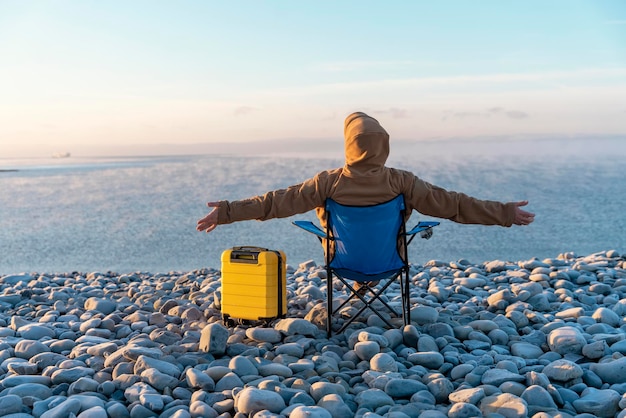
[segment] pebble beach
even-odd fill
[[[311,261],[288,267],[287,281],[288,315],[266,326],[259,324],[223,325],[221,315],[221,277],[218,269],[153,274],[145,272],[119,274],[112,272],[25,273],[0,276],[0,416],[13,418],[234,417],[346,418],[353,417],[425,418],[502,417],[626,417],[626,260],[619,252],[611,250],[583,256],[567,252],[545,260],[493,261],[477,264],[462,259],[454,262],[434,260],[411,267],[411,325],[390,329],[377,317],[367,312],[341,334],[327,338],[324,328],[325,270]],[[394,283],[385,294],[391,305],[400,303],[400,288]],[[359,309],[359,301],[344,308],[335,325]],[[346,297],[346,290],[337,285],[333,290],[336,301]]]

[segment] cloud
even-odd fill
[[[408,112],[406,109],[396,108],[389,108],[388,110],[378,111],[375,113],[388,114],[394,119],[404,119],[409,117]]]
[[[346,61],[321,63],[314,66],[313,69],[322,72],[361,72],[365,70],[386,70],[402,68],[408,68],[415,65],[415,62],[405,60],[395,61],[360,61]]]
[[[244,116],[245,116],[251,113],[260,110],[256,108],[248,106],[240,106],[235,109],[233,113],[235,117]]]
[[[529,114],[525,112],[513,110],[514,111],[508,111],[505,113],[507,117],[511,118],[512,119],[524,119],[529,118]]]
[[[520,120],[530,118],[530,115],[526,112],[518,110],[506,110],[505,108],[496,106],[489,108],[482,112],[468,111],[457,111],[447,110],[443,112],[442,121],[446,121],[449,119],[457,119],[480,118],[500,117],[503,116],[512,119]]]

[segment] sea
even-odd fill
[[[341,151],[320,148],[316,151],[256,154],[209,154],[195,155],[88,157],[14,159],[0,158],[0,274],[112,271],[121,274],[141,271],[155,273],[185,272],[203,268],[221,269],[221,252],[234,246],[257,246],[284,251],[291,267],[310,260],[323,266],[323,252],[316,238],[292,225],[293,219],[316,220],[313,212],[267,221],[248,221],[220,226],[209,234],[196,231],[196,221],[207,213],[206,201],[240,199],[299,183],[319,171],[344,165]],[[528,210],[536,213],[536,221],[529,226],[508,228],[495,226],[464,225],[443,219],[429,240],[417,239],[411,244],[409,256],[412,263],[423,264],[431,260],[448,262],[464,259],[476,264],[493,260],[513,261],[554,258],[564,253],[586,255],[609,250],[626,253],[626,138],[562,138],[555,139],[468,141],[407,141],[394,144],[387,165],[412,171],[421,178],[436,185],[483,199],[505,201],[529,200]],[[414,212],[408,226],[422,220],[438,220]]]

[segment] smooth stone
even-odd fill
[[[108,414],[104,407],[100,406],[94,406],[94,407],[84,410],[76,417],[79,418],[108,418]]]
[[[384,335],[376,333],[364,331],[356,333],[357,341],[360,342],[376,342],[381,348],[385,348],[389,347],[389,341]]]
[[[337,394],[343,396],[346,392],[346,388],[340,384],[336,383],[325,382],[319,381],[321,382],[316,382],[311,385],[309,393],[312,398],[317,402],[325,396],[331,394]]]
[[[56,331],[48,326],[42,325],[32,324],[28,324],[19,328],[18,332],[22,338],[30,340],[39,340],[46,337],[51,338],[56,337]]]
[[[213,365],[202,371],[210,377],[216,382],[218,381],[226,375],[230,373],[232,373],[231,369],[226,366],[217,365]]]
[[[584,309],[581,307],[575,307],[573,308],[565,309],[561,311],[556,313],[555,316],[558,319],[568,319],[572,318],[575,319],[579,318],[584,315]]]
[[[312,360],[306,359],[299,359],[297,362],[291,363],[288,366],[295,374],[303,372],[307,370],[314,370],[315,368],[315,364]]]
[[[382,335],[388,342],[388,347],[393,350],[394,350],[403,343],[403,334],[402,330],[398,329],[387,329]]]
[[[597,363],[592,363],[589,369],[601,378],[603,382],[611,384],[626,383],[626,357],[622,357],[615,360]]]
[[[497,329],[500,327],[494,321],[490,320],[482,319],[478,319],[480,320],[474,320],[468,323],[469,326],[478,331],[482,331],[483,333],[487,333],[495,329]]]
[[[179,382],[178,378],[161,372],[154,368],[149,368],[142,371],[140,375],[143,381],[149,384],[156,389],[163,392],[166,388],[172,389],[178,386]]]
[[[561,382],[565,382],[582,377],[583,375],[583,369],[577,364],[565,359],[561,359],[550,363],[544,367],[543,372],[546,376],[552,380],[560,381]]]
[[[373,356],[370,360],[370,366],[371,370],[381,372],[398,372],[398,366],[394,358],[386,353],[378,353]]]
[[[487,416],[491,414],[498,414],[502,411],[506,410],[506,418],[526,418],[528,415],[528,408],[526,402],[521,398],[511,394],[505,393],[495,395],[484,397],[480,403],[479,407],[483,415]]]
[[[408,347],[416,348],[420,337],[417,328],[413,325],[406,325],[402,331],[403,339],[403,343]],[[625,313],[626,311],[626,303],[625,305]]]
[[[139,401],[142,406],[149,410],[154,411],[158,411],[162,410],[164,406],[164,402],[162,396],[156,393],[143,392],[139,394]]]
[[[10,395],[0,396],[0,414],[7,415],[21,412],[23,407],[22,398],[16,395]]]
[[[318,286],[313,285],[309,285],[302,288],[299,288],[298,291],[299,295],[306,295],[312,300],[321,300],[325,298],[324,293],[320,290]]]
[[[429,335],[422,335],[419,339],[417,343],[417,352],[438,352],[439,348],[435,339]]]
[[[287,366],[282,364],[276,363],[269,363],[267,364],[263,364],[258,367],[258,374],[262,376],[271,376],[273,375],[281,377],[286,378],[293,376],[293,371]]]
[[[462,379],[475,368],[474,364],[465,363],[455,366],[450,372],[450,376],[453,380],[457,380]]]
[[[149,418],[157,416],[155,413],[148,408],[137,402],[134,405],[130,411],[130,418]]]
[[[411,321],[416,323],[420,325],[431,324],[436,323],[439,316],[438,312],[435,308],[427,306],[416,306],[410,310],[410,317]]]
[[[312,406],[317,405],[315,401],[311,396],[304,392],[298,392],[293,396],[289,402],[290,407],[291,406],[296,405],[303,405]]]
[[[621,397],[618,393],[613,390],[609,389],[600,390],[592,388],[588,388],[582,393],[580,398],[573,401],[573,406],[579,414],[585,413],[592,414],[596,417],[605,418],[613,417],[619,411],[619,404]]]
[[[229,368],[240,377],[250,375],[258,375],[259,371],[255,365],[246,357],[239,355],[231,358],[228,365]]]
[[[436,378],[428,381],[426,385],[429,391],[435,398],[438,403],[447,402],[450,395],[454,390],[453,383],[447,379],[442,377],[443,378]]]
[[[21,282],[27,283],[35,279],[31,275],[27,274],[16,274],[14,275],[7,275],[0,278],[0,283],[12,286],[14,286]]]
[[[515,356],[520,357],[524,359],[536,359],[545,353],[543,351],[539,346],[530,343],[522,342],[516,342],[511,345],[511,353]]]
[[[396,404],[391,397],[383,391],[379,389],[367,389],[360,392],[355,396],[355,401],[358,405],[359,408],[364,408],[369,410],[374,411],[379,408],[387,405],[392,406]]]
[[[193,401],[189,406],[189,411],[192,417],[212,418],[216,418],[220,415],[215,409],[206,403],[201,401]]]
[[[99,384],[97,381],[91,378],[81,377],[76,381],[70,384],[69,393],[92,392],[96,392],[98,390]]]
[[[84,307],[87,310],[91,310],[96,311],[102,313],[106,315],[113,313],[117,308],[117,304],[113,301],[106,299],[102,299],[94,297],[91,297],[85,300]]]
[[[369,361],[373,357],[380,352],[380,346],[377,342],[373,341],[363,341],[361,342],[357,342],[354,347],[354,351],[361,360]]]
[[[180,378],[181,371],[178,366],[169,362],[150,357],[141,354],[137,360],[134,367],[134,373],[139,376],[145,370],[153,368],[164,374],[171,376],[175,378]]]
[[[54,385],[65,383],[69,384],[74,382],[83,377],[89,377],[93,376],[95,372],[93,369],[86,367],[74,367],[70,369],[59,369],[53,372],[51,376],[51,380]]]
[[[444,357],[441,353],[437,352],[422,352],[418,353],[413,353],[408,355],[407,358],[408,361],[416,365],[422,366],[428,369],[437,369],[443,365],[444,361]]]
[[[215,389],[216,392],[221,392],[227,390],[231,390],[237,387],[243,387],[244,383],[239,376],[232,372],[225,375],[220,379],[216,382]]]
[[[49,386],[51,382],[51,378],[49,376],[35,375],[22,375],[20,376],[8,376],[1,380],[2,387],[9,388],[30,384],[39,384]]]
[[[525,376],[515,373],[509,371],[505,369],[499,369],[496,368],[487,370],[483,374],[481,380],[482,384],[497,386],[501,385],[503,383],[512,381],[513,382],[523,382],[526,380]]]
[[[173,346],[183,338],[180,335],[174,332],[166,330],[158,329],[154,329],[150,334],[150,339],[158,343],[168,346]]]
[[[204,327],[202,331],[199,346],[199,350],[218,356],[224,355],[226,351],[229,334],[227,329],[219,323],[215,322]]]
[[[250,414],[257,411],[266,410],[276,413],[280,413],[286,406],[286,405],[283,399],[278,393],[254,388],[250,387],[246,387],[239,392],[235,397],[235,407],[238,412],[245,414]]]
[[[558,408],[553,398],[545,388],[536,385],[532,385],[525,389],[520,398],[527,402],[529,414],[532,416],[539,412],[544,412],[558,409]]]
[[[215,383],[213,379],[207,374],[201,371],[194,368],[190,368],[186,370],[185,376],[187,385],[191,388],[200,389],[208,392],[212,392],[215,388]]]
[[[614,328],[618,328],[623,320],[613,311],[605,307],[601,307],[596,309],[592,315],[593,319],[600,323],[606,324]]]
[[[323,408],[319,406],[298,406],[293,409],[289,415],[290,418],[335,418],[330,412]]]
[[[447,336],[452,337],[454,336],[454,332],[452,326],[446,323],[442,323],[438,322],[439,323],[429,324],[424,326],[424,331],[429,335],[434,338],[445,337]]]
[[[41,399],[49,399],[52,395],[52,390],[46,385],[38,383],[25,383],[8,389],[7,394],[19,396],[21,398],[28,396],[30,396]]]
[[[78,414],[81,408],[81,403],[76,399],[70,397],[56,406],[45,412],[41,414],[40,418],[64,418],[69,416]]]
[[[463,389],[457,390],[453,392],[449,395],[449,401],[453,403],[467,403],[475,405],[486,396],[483,388],[469,388],[467,389]]]
[[[319,330],[317,326],[306,320],[301,318],[285,318],[280,320],[274,324],[274,329],[283,333],[290,336],[297,335],[301,335],[313,337],[317,334]]]
[[[29,340],[20,340],[15,346],[14,350],[15,352],[15,356],[24,359],[28,360],[38,354],[46,352],[50,352],[51,350],[48,346],[39,341]]]
[[[277,355],[283,354],[295,357],[300,358],[304,355],[304,347],[297,343],[286,343],[284,344],[278,345],[274,351]]]
[[[86,351],[89,354],[93,356],[101,356],[103,357],[116,351],[120,348],[116,343],[112,342],[105,342],[103,343],[97,344],[93,346],[88,347]]]
[[[620,353],[624,355],[626,355],[626,339],[625,339],[612,344],[611,344],[609,348],[611,352],[616,353]],[[606,342],[604,341],[603,341],[601,342]]]
[[[282,340],[282,336],[280,332],[272,328],[253,327],[246,329],[245,333],[247,337],[255,341],[260,342],[265,342],[274,344],[278,343]]]
[[[448,411],[447,418],[462,418],[481,417],[482,413],[478,407],[472,404],[460,402],[461,403],[454,403]]]
[[[390,396],[395,399],[409,398],[415,393],[421,390],[428,390],[427,386],[423,383],[417,380],[409,379],[393,378],[388,381],[384,387],[384,392]]]
[[[571,354],[582,354],[582,349],[587,343],[586,339],[578,329],[570,326],[563,326],[565,327],[558,328],[551,331],[548,336],[548,344],[551,350],[562,355]]]
[[[318,401],[317,405],[330,413],[333,418],[351,418],[355,415],[350,408],[345,402],[341,396],[337,394],[329,394],[326,395]]]
[[[81,323],[79,329],[83,334],[86,334],[89,330],[98,328],[101,324],[103,319],[99,318],[93,318],[88,320]]]
[[[589,359],[596,360],[601,358],[605,355],[608,350],[608,346],[605,340],[596,341],[585,345],[582,349],[582,355]],[[625,348],[625,352],[621,354],[626,353],[626,345]]]
[[[79,401],[81,405],[81,410],[85,410],[94,407],[99,406],[104,407],[105,401],[99,397],[94,394],[80,394],[76,395],[72,395],[70,399],[75,399]]]

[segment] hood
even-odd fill
[[[377,120],[361,112],[356,112],[349,115],[346,119],[344,125],[345,151],[345,170],[348,173],[363,173],[377,170],[383,168],[388,157],[389,153],[389,135],[379,123]]]

